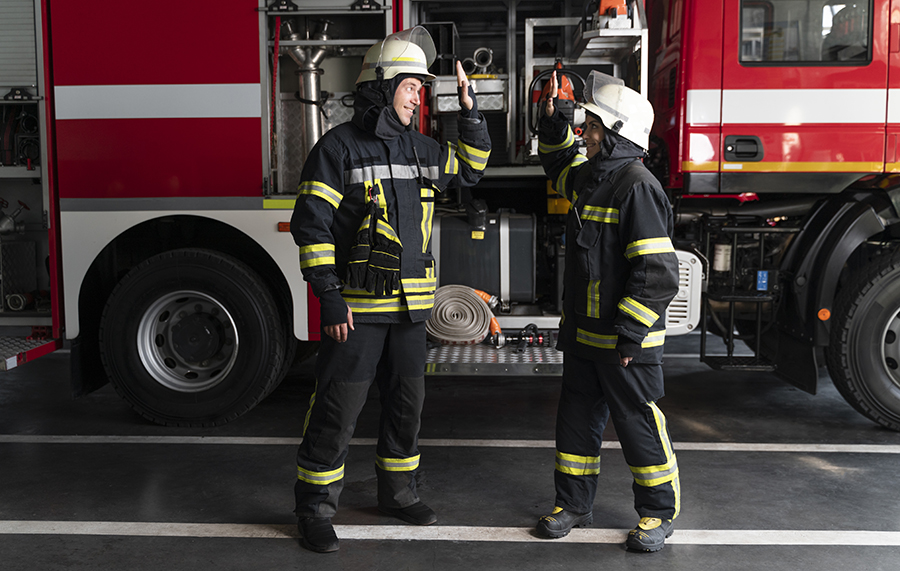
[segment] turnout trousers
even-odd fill
[[[635,508],[640,517],[654,517],[662,519],[674,519],[680,511],[680,486],[678,469],[664,415],[654,401],[644,401],[647,395],[662,395],[663,378],[661,365],[631,363],[626,367],[596,362],[565,353],[563,381],[557,417],[556,438],[556,466],[554,474],[557,506],[574,513],[586,513],[592,511],[599,479],[602,433],[611,416],[626,461],[632,473]]]
[[[323,334],[315,369],[316,385],[305,420],[303,439],[297,454],[298,478],[295,484],[296,514],[300,517],[331,517],[336,513],[344,476],[344,464],[358,417],[373,382],[377,383],[380,395],[381,411],[376,452],[377,496],[379,505],[395,508],[407,507],[417,502],[415,472],[419,465],[418,438],[421,412],[424,400],[425,322],[411,323],[357,324],[343,344]]]

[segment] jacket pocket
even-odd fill
[[[575,255],[577,263],[578,276],[590,280],[599,280],[601,277],[602,254],[600,246],[600,240],[602,232],[602,225],[591,222],[586,222],[576,235],[576,241]]]

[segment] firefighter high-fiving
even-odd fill
[[[465,187],[479,182],[491,152],[487,128],[465,75],[457,63],[459,97],[458,142],[442,145],[410,128],[423,82],[435,78],[427,72],[436,54],[429,33],[419,27],[393,34],[368,50],[358,79],[353,120],[330,130],[316,145],[305,163],[290,229],[300,250],[300,269],[320,301],[323,339],[316,366],[317,387],[312,399],[299,452],[296,507],[303,544],[313,551],[335,551],[339,544],[331,524],[343,483],[344,461],[354,425],[372,383],[378,381],[385,418],[381,426],[376,453],[379,510],[409,522],[426,526],[436,521],[435,513],[418,499],[414,476],[419,463],[417,436],[424,395],[425,323],[433,307],[436,278],[430,243],[435,196],[455,180]]]
[[[584,87],[586,120],[583,133],[587,156],[579,154],[571,126],[555,108],[556,74],[552,78],[549,98],[540,125],[540,150],[542,163],[556,190],[572,203],[567,219],[563,310],[557,348],[565,352],[562,392],[557,416],[556,510],[540,519],[537,531],[550,538],[564,537],[574,527],[590,524],[600,465],[601,434],[611,415],[634,479],[635,506],[642,521],[628,536],[626,547],[651,552],[662,548],[680,508],[678,469],[664,417],[655,402],[664,395],[661,363],[665,333],[665,309],[678,290],[678,263],[671,240],[674,217],[659,183],[643,165],[654,111],[647,100],[612,77],[592,71]]]

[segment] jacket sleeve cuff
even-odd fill
[[[323,326],[343,324],[347,322],[347,304],[337,289],[326,290],[319,298],[320,304],[320,319]]]
[[[620,335],[617,343],[616,348],[621,357],[628,357],[635,358],[639,357],[642,351],[641,344],[634,341],[626,337]]]

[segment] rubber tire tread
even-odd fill
[[[858,412],[880,425],[895,431],[900,431],[900,414],[895,418],[889,418],[869,394],[863,383],[855,378],[849,358],[849,338],[851,324],[866,296],[877,283],[893,272],[900,272],[900,251],[879,255],[868,265],[869,271],[860,273],[843,287],[836,298],[832,320],[830,343],[826,352],[826,364],[834,385],[845,400]]]
[[[285,328],[282,324],[277,303],[261,278],[247,265],[235,258],[217,251],[195,248],[166,251],[147,259],[135,266],[120,280],[111,293],[103,310],[99,334],[101,359],[108,376],[117,393],[137,414],[154,423],[166,426],[187,427],[207,427],[218,426],[234,420],[247,413],[276,388],[284,376],[287,347],[284,337]],[[179,261],[188,264],[192,262],[217,269],[222,275],[229,276],[245,294],[256,300],[263,323],[269,324],[270,342],[265,352],[269,366],[265,376],[253,380],[253,384],[240,401],[233,403],[231,407],[200,419],[179,417],[159,413],[138,399],[126,386],[127,382],[116,375],[114,361],[118,361],[117,366],[122,368],[121,358],[110,355],[111,349],[104,340],[112,327],[109,321],[111,312],[122,306],[120,296],[126,295],[133,281],[147,279],[155,272]],[[224,382],[234,377],[233,370]]]

